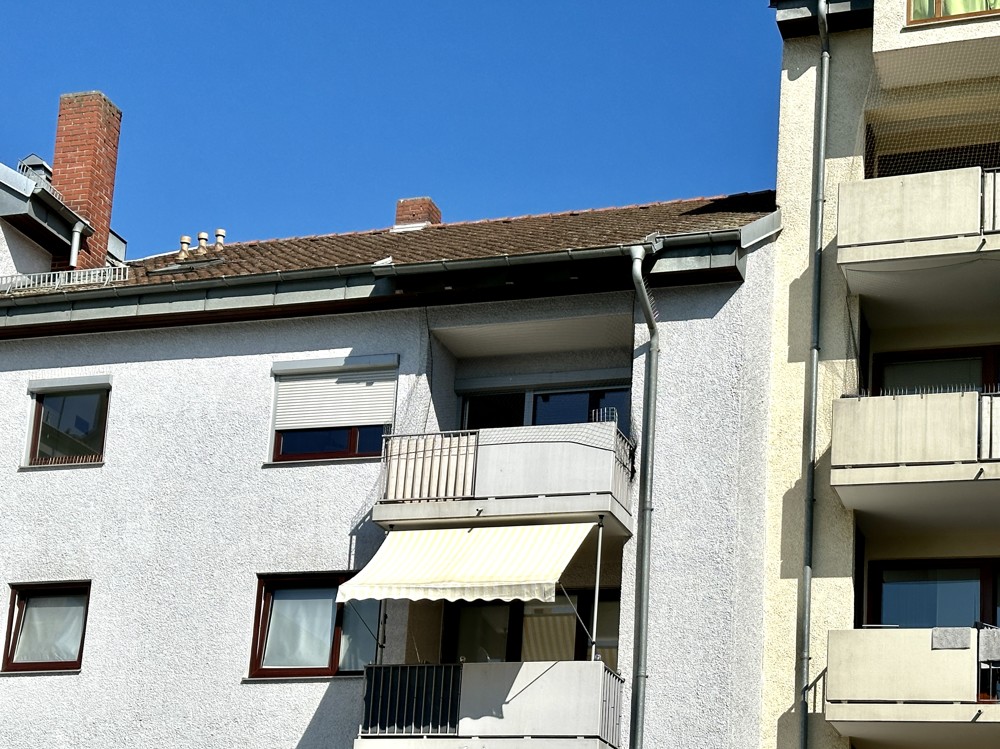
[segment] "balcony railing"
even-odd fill
[[[91,285],[105,285],[128,280],[130,270],[129,266],[111,266],[92,269],[0,276],[0,293],[10,293],[18,291],[31,290],[47,288],[57,289],[68,286]]]
[[[954,634],[948,648],[935,648],[934,631],[929,629],[881,628],[831,631],[828,640],[828,673],[826,693],[828,702],[898,702],[943,703],[977,702],[978,669],[976,629],[965,630],[965,647],[955,647]]]
[[[449,665],[401,665],[367,666],[365,675],[364,715],[360,730],[361,736],[425,736],[454,735],[458,733],[459,705],[461,690],[462,664]]]
[[[980,236],[1000,230],[1000,192],[998,188],[997,172],[975,167],[841,183],[838,216],[838,246],[842,248]],[[905,255],[922,254],[911,246],[900,250]],[[840,262],[853,260],[856,253],[847,252]]]
[[[593,423],[489,429],[414,435],[395,435],[385,438],[384,457],[386,482],[383,503],[423,501],[608,493],[628,510],[629,488],[633,475],[633,444],[618,431],[614,421]]]
[[[579,662],[550,662],[437,665],[387,665],[366,667],[364,716],[359,735],[363,738],[418,737],[495,738],[536,736],[598,739],[615,749],[621,746],[622,678],[599,661]]]
[[[944,746],[966,749],[1000,745],[1000,703],[996,698],[996,675],[1000,645],[1000,633],[996,629],[948,628],[926,629],[879,628],[829,631],[825,688],[825,718],[842,736],[876,745],[918,746]]]
[[[970,388],[951,392],[842,398],[834,402],[831,462],[834,467],[937,464],[1000,460],[1000,394],[979,392]]]

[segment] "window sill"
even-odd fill
[[[58,470],[77,469],[100,468],[104,467],[105,461],[100,462],[80,463],[58,464],[26,465],[22,465],[18,467],[18,472],[28,472]]]
[[[291,683],[299,683],[326,682],[364,678],[364,673],[350,673],[348,674],[339,674],[331,676],[313,676],[291,677],[245,677],[241,680],[241,684]]]
[[[991,19],[996,20],[1000,17],[1000,11],[990,11],[978,13],[912,21],[908,21],[902,28],[902,32],[908,32],[925,28],[934,28],[957,23],[978,21]]]
[[[261,467],[266,469],[275,468],[303,466],[315,466],[337,464],[366,464],[382,461],[382,455],[375,456],[332,458],[313,460],[265,461]]]
[[[76,675],[81,673],[81,669],[74,669],[56,670],[50,670],[0,671],[0,678],[5,677],[22,677],[45,676],[57,676]]]

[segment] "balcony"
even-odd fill
[[[618,749],[621,745],[620,729],[623,679],[599,661],[549,661],[513,663],[470,663],[451,665],[401,665],[369,666],[365,673],[364,717],[354,749],[459,749],[470,746],[469,740],[474,738],[477,749],[518,749],[531,746],[583,749]]]
[[[995,692],[996,681],[989,663],[979,663],[983,653],[981,638],[989,631],[965,630],[945,630],[950,642],[937,640],[940,630],[922,629],[866,629],[829,632],[825,711],[827,720],[843,737],[848,737],[869,749],[902,746],[913,749],[947,746],[962,749],[984,749],[997,746],[1000,741],[1000,704],[988,697]]]
[[[1000,245],[1000,193],[995,172],[975,167],[842,183],[840,187],[838,222],[838,263],[846,275],[850,291],[865,298],[865,311],[873,327],[922,326],[977,323],[1000,310],[996,286],[1000,279]]]
[[[396,435],[386,438],[384,453],[385,493],[373,508],[373,519],[381,525],[398,529],[441,526],[451,524],[495,524],[498,518],[510,523],[538,521],[539,516],[564,522],[596,521],[603,514],[610,533],[627,534],[631,532],[630,492],[633,473],[633,446],[612,421],[592,423],[502,428],[414,435]]]
[[[930,524],[958,529],[979,527],[985,519],[995,516],[999,508],[993,480],[1000,479],[1000,395],[982,394],[973,390],[958,392],[891,396],[842,398],[834,402],[831,456],[831,482],[846,507],[879,519]]]

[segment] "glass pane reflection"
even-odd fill
[[[910,628],[926,628],[943,626],[970,627],[980,618],[980,572],[978,568],[931,568],[927,569],[885,570],[883,574],[881,624]]]

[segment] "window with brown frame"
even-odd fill
[[[273,450],[273,460],[277,462],[362,457],[377,457],[381,455],[383,437],[385,433],[385,425],[366,425],[360,426],[275,430]]]
[[[1000,12],[1000,0],[909,0],[909,9],[908,18],[911,23],[918,23],[953,18],[972,17]]]
[[[103,461],[108,407],[109,392],[106,388],[98,389],[58,391],[34,394],[34,415],[29,456],[29,465],[64,465],[98,463]]]
[[[37,583],[12,585],[2,669],[6,672],[75,670],[81,667],[89,600],[90,582],[66,582],[62,583]]]
[[[395,368],[370,369],[283,375],[276,376],[274,423],[271,459],[275,462],[302,461],[347,458],[379,457],[382,453],[383,437],[391,428],[394,415],[397,373]]]
[[[329,572],[280,575],[259,575],[249,676],[253,678],[319,677],[361,673],[366,665],[374,660],[379,623],[380,601],[353,601],[346,605],[335,603],[339,585],[355,574],[350,572]]]

